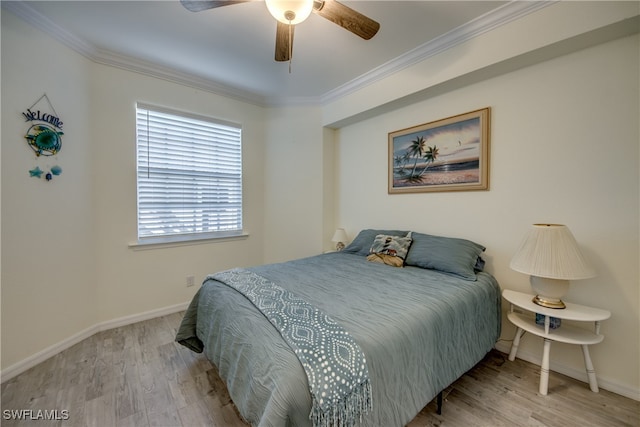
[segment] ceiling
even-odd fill
[[[491,1],[342,1],[346,5],[381,23],[380,31],[370,40],[366,41],[315,14],[295,28],[291,74],[288,63],[274,61],[276,23],[262,0],[226,6],[195,13],[187,10],[177,1],[160,1],[2,1],[3,6],[50,35],[95,61],[178,81],[260,104],[275,104],[324,102],[347,91],[415,62],[417,58],[436,53],[461,40],[466,40],[481,32],[485,25],[497,25],[504,20],[505,10],[514,3]]]

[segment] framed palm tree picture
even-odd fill
[[[389,164],[388,169],[388,190],[389,194],[421,192],[489,190],[490,107],[431,122],[405,129],[388,133]]]

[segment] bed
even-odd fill
[[[365,355],[371,387],[372,407],[357,424],[368,426],[402,426],[407,424],[438,394],[481,360],[492,349],[501,332],[500,287],[494,277],[483,271],[482,246],[470,241],[396,230],[363,230],[345,250],[282,263],[257,266],[242,270],[292,293],[329,316],[349,333]],[[259,426],[311,426],[312,394],[305,369],[289,344],[251,300],[234,288],[211,276],[206,279],[189,306],[176,337],[177,341],[194,351],[201,352],[217,367],[239,412],[249,424]],[[372,247],[379,236],[405,237],[409,235],[410,245],[402,261],[403,269],[372,260]]]

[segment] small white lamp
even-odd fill
[[[530,282],[533,289],[537,293],[532,302],[544,307],[559,309],[566,308],[561,299],[569,290],[569,281],[590,278],[595,276],[594,270],[590,267],[580,251],[573,235],[565,225],[555,224],[534,224],[511,260],[510,266],[513,270],[530,275]]]
[[[312,11],[314,2],[311,0],[265,0],[266,6],[273,17],[284,24],[293,25],[299,24],[309,17]]]
[[[336,243],[336,250],[339,251],[343,250],[345,247],[345,243],[348,239],[345,230],[342,228],[337,228],[331,240],[332,242]]]

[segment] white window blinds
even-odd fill
[[[159,237],[165,238],[178,236],[185,240],[207,237],[222,237],[240,234],[242,230],[242,175],[241,130],[239,126],[138,104],[136,117],[137,139],[137,187],[138,209],[138,241]]]

